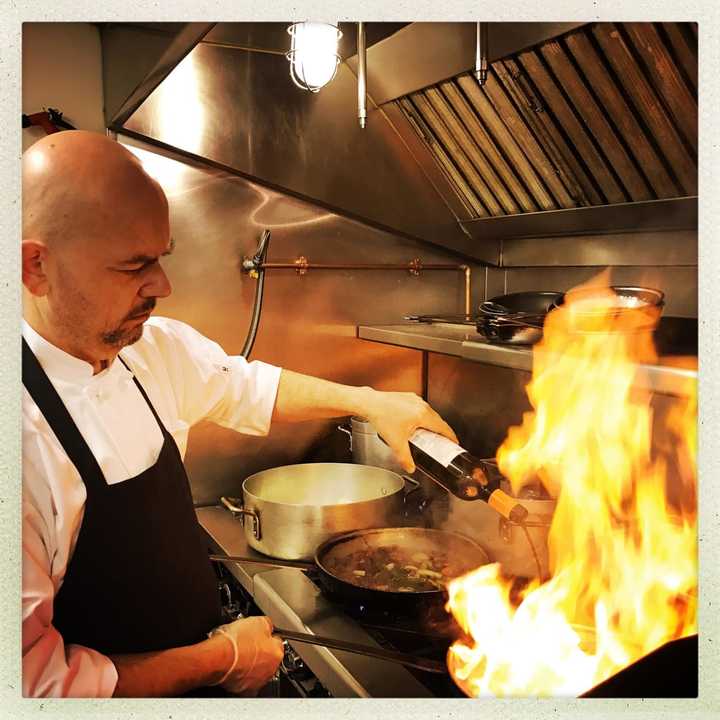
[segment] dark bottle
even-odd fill
[[[416,465],[446,490],[461,499],[466,501],[483,500],[499,513],[513,522],[520,523],[527,517],[528,511],[512,497],[500,489],[499,478],[490,465],[474,457],[463,448],[445,437],[424,429],[417,429],[410,439],[410,449]]]

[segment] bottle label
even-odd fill
[[[461,446],[438,434],[421,428],[418,428],[410,438],[410,442],[412,443],[446,468],[458,455],[465,453],[465,450]]]

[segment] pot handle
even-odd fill
[[[352,433],[351,429],[344,425],[338,425],[337,428],[340,431],[348,435],[349,439],[349,447],[351,454],[353,447],[353,442]]]
[[[403,474],[402,477],[405,482],[411,484],[413,487],[409,489],[405,489],[405,496],[406,498],[413,493],[417,491],[420,487],[420,483],[416,480],[410,476]]]
[[[219,499],[223,505],[234,514],[240,514],[244,516],[248,516],[252,518],[252,529],[254,537],[259,541],[261,538],[261,528],[259,515],[253,510],[244,508],[241,501],[236,498],[230,498],[223,496]]]

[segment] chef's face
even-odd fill
[[[147,203],[141,213],[126,223],[115,223],[110,209],[106,229],[98,228],[99,237],[85,237],[73,238],[58,249],[48,266],[49,288],[47,299],[54,329],[66,346],[78,350],[77,354],[94,360],[111,358],[123,347],[139,340],[143,331],[143,324],[154,308],[157,299],[170,295],[171,286],[161,264],[161,258],[172,251],[166,202]]]

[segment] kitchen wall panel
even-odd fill
[[[527,291],[566,291],[597,276],[604,271],[609,271],[610,284],[653,287],[662,290],[665,294],[664,315],[683,318],[698,318],[698,267],[693,265],[667,266],[593,266],[579,267],[559,264],[533,267],[487,268],[485,284],[487,297],[491,298],[508,293]],[[550,249],[547,256],[549,261],[554,258]]]
[[[485,293],[487,298],[497,297],[506,293],[506,271],[501,268],[486,268],[486,286]]]
[[[242,257],[253,254],[263,227],[272,231],[267,261],[292,261],[302,254],[312,263],[406,263],[418,256],[425,262],[460,264],[456,256],[352,221],[300,200],[271,191],[240,178],[138,149],[134,148],[149,170],[161,182],[169,198],[172,232],[176,245],[174,253],[163,261],[175,292],[158,304],[158,313],[183,320],[220,344],[230,353],[240,353],[247,331],[256,282],[241,271]],[[352,270],[324,271],[311,269],[302,277],[293,270],[267,271],[261,325],[251,357],[339,382],[393,390],[421,392],[421,353],[359,340],[355,336],[357,323],[396,323],[407,313],[451,314],[463,311],[464,277],[460,271],[425,271],[417,278],[402,270]],[[196,504],[214,503],[220,494],[239,494],[242,479],[253,472],[273,466],[323,458],[345,449],[346,440],[331,421],[273,427],[268,438],[245,437],[206,422],[191,431],[187,462]],[[475,267],[474,305],[484,298],[484,268]]]
[[[599,266],[603,265],[624,266],[698,266],[698,230],[675,230],[666,232],[650,231],[589,235],[566,235],[554,237],[538,237],[518,238],[504,241],[502,263],[505,267],[522,266]]]
[[[697,267],[691,266],[662,267],[639,266],[610,266],[610,283],[616,285],[644,286],[661,289],[665,294],[664,316],[698,318],[698,274]],[[534,267],[532,268],[509,268],[506,272],[506,280],[507,292],[518,292],[528,290],[552,290],[565,291],[581,283],[586,282],[603,271],[606,267]]]
[[[103,117],[103,90],[100,36],[96,27],[89,23],[51,22],[44,23],[26,22],[22,26],[22,113],[31,115],[48,108],[55,108],[62,112],[66,121],[79,129],[102,132],[104,128]],[[37,125],[22,130],[22,151],[47,134]]]
[[[438,354],[429,354],[428,400],[447,420],[455,431],[461,444],[479,458],[493,457],[509,427],[521,421],[523,412],[530,408],[525,392],[525,387],[530,379],[530,373],[487,365]]]

